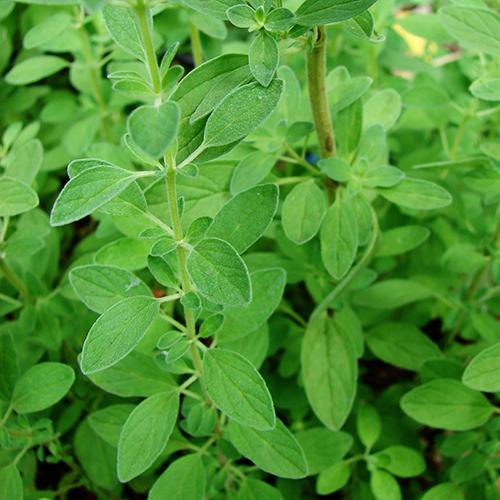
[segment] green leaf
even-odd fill
[[[17,354],[15,348],[12,335],[8,332],[4,332],[0,334],[0,399],[7,403],[10,402],[14,387],[19,377],[20,371]]]
[[[182,0],[182,2],[193,9],[198,11],[204,14],[223,20],[227,20],[226,12],[230,6],[231,7],[240,3],[240,0]]]
[[[255,12],[252,8],[247,5],[243,4],[239,4],[229,8],[226,12],[227,17],[232,24],[237,27],[245,29],[246,28],[250,28],[258,24],[255,17]]]
[[[449,100],[445,92],[440,88],[428,85],[420,85],[412,88],[402,94],[402,101],[404,107],[412,109],[431,109],[442,108],[449,105]]]
[[[158,367],[155,362],[151,357],[136,351],[132,351],[128,356],[111,367],[103,371],[90,374],[89,377],[92,382],[105,391],[121,397],[147,397],[159,393],[169,392],[176,388],[176,385],[170,374],[158,369]]]
[[[421,500],[463,500],[463,496],[461,491],[457,485],[449,482],[444,482],[433,487],[429,490],[422,496]]]
[[[378,440],[381,434],[381,430],[382,423],[379,415],[375,408],[368,403],[362,402],[358,408],[356,416],[357,431],[361,442],[366,448],[371,449]]]
[[[124,425],[131,413],[136,407],[134,404],[122,404],[120,405],[111,405],[90,414],[88,418],[88,423],[94,432],[102,439],[115,448],[118,447],[121,432]]]
[[[377,250],[376,257],[384,257],[403,254],[416,248],[426,241],[430,237],[430,232],[428,228],[421,226],[410,225],[406,226],[403,226],[383,232],[381,236],[381,242]]]
[[[359,0],[354,2],[351,0],[305,0],[296,12],[296,22],[301,25],[308,26],[315,26],[340,22],[357,16],[369,8],[377,0]]]
[[[264,26],[266,30],[274,32],[282,31],[288,29],[294,20],[295,18],[295,14],[287,8],[279,7],[272,10],[266,17]]]
[[[157,479],[149,493],[148,500],[165,500],[165,493],[168,492],[168,500],[203,500],[205,497],[205,490],[206,476],[204,467],[200,455],[196,454],[190,454],[177,459],[171,463],[161,476]]]
[[[222,341],[233,341],[244,337],[254,331],[267,321],[278,306],[282,298],[286,282],[286,273],[280,268],[273,268],[269,269],[263,269],[253,272],[250,276],[253,295],[251,303],[246,308],[226,307],[224,310],[225,321],[218,333],[218,338]]]
[[[55,202],[51,214],[51,226],[61,226],[79,220],[92,213],[127,188],[137,177],[136,173],[113,166],[99,166],[87,169],[71,179],[64,187]]]
[[[90,330],[82,348],[81,369],[84,374],[89,374],[103,370],[112,366],[129,354],[135,348],[159,313],[159,304],[156,299],[144,296],[128,297],[117,303],[100,316]]]
[[[366,130],[376,123],[380,123],[387,132],[397,121],[401,113],[402,104],[400,95],[393,89],[389,88],[376,93],[369,98],[363,105],[363,130]]]
[[[331,467],[342,459],[346,455],[353,445],[354,440],[350,434],[342,431],[334,432],[324,427],[314,427],[300,431],[294,435],[304,452],[308,467],[308,474],[311,476],[319,473]]]
[[[0,498],[7,500],[23,500],[24,490],[22,479],[21,475],[15,464],[11,464],[4,467],[0,468]]]
[[[335,113],[344,109],[353,103],[368,91],[373,81],[370,77],[364,76],[360,76],[333,84],[331,88],[328,85],[328,97],[330,112]],[[333,70],[328,76],[327,83],[333,80],[335,73]]]
[[[340,158],[328,158],[330,159],[320,160],[318,164],[324,174],[333,180],[339,182],[346,182],[350,180],[354,175],[349,164],[344,160]]]
[[[61,363],[49,362],[44,362],[33,366],[24,373],[17,382],[14,388],[12,398],[12,406],[17,413],[31,413],[43,410],[52,406],[61,400],[69,390],[73,383],[75,378],[75,374],[72,368]]]
[[[395,186],[391,188],[378,188],[377,192],[390,201],[400,206],[420,210],[428,210],[440,208],[447,206],[452,203],[452,197],[450,193],[440,186],[432,182],[416,179],[405,178]]]
[[[421,424],[449,430],[460,431],[472,429],[482,426],[488,420],[494,409],[486,397],[482,394],[466,387],[458,381],[450,379],[438,379],[426,383],[413,389],[404,395],[400,402],[401,407],[406,414]]]
[[[268,87],[272,80],[279,64],[279,52],[278,45],[275,39],[264,30],[261,30],[258,36],[255,38],[250,47],[249,54],[249,63],[251,71],[256,80],[263,86]]]
[[[222,305],[242,307],[250,303],[252,296],[251,284],[247,268],[243,261],[234,248],[227,242],[217,238],[208,238],[199,242],[189,254],[186,263],[188,272],[199,292],[211,301]]]
[[[386,147],[386,133],[384,128],[380,123],[376,123],[367,129],[363,134],[360,141],[358,149],[358,157],[360,158],[364,157],[371,164],[377,161],[385,151]]]
[[[385,36],[377,33],[375,29],[375,24],[373,16],[370,11],[366,11],[361,14],[351,19],[342,22],[342,26],[350,33],[360,38],[374,42],[381,42],[385,40]]]
[[[277,160],[276,155],[263,153],[262,151],[254,151],[240,161],[236,167],[231,178],[230,191],[233,196],[245,190],[254,186],[263,180],[271,171]]]
[[[301,357],[302,373],[305,391],[310,404],[315,414],[328,429],[337,430],[341,428],[349,414],[356,394],[357,370],[357,363],[353,347],[349,338],[343,330],[335,324],[325,313],[308,326],[302,345]]]
[[[133,141],[142,152],[152,158],[156,159],[162,156],[172,143],[178,132],[180,124],[180,109],[177,103],[172,101],[168,101],[158,106],[141,106],[132,112],[127,121],[128,130]]]
[[[496,344],[480,352],[472,358],[465,371],[462,380],[465,385],[475,390],[487,392],[496,392],[500,391],[500,365],[499,361],[500,355],[500,344]]]
[[[139,59],[145,61],[145,54],[136,16],[132,10],[108,4],[102,10],[102,17],[107,30],[114,42],[126,52]]]
[[[258,83],[251,83],[238,88],[225,97],[210,116],[206,124],[203,143],[205,148],[231,144],[246,137],[264,122],[273,112],[281,100],[284,88],[283,80],[276,79],[267,87],[263,87]]]
[[[320,239],[321,243],[321,253],[324,265],[331,276],[338,280],[342,278],[349,270],[353,262],[356,255],[358,244],[358,229],[356,217],[348,202],[338,197],[327,211],[321,227]]]
[[[24,60],[12,68],[5,77],[5,81],[11,85],[27,85],[38,81],[54,74],[69,66],[69,62],[67,60],[57,56],[49,55],[39,55]]]
[[[414,302],[427,299],[434,296],[434,291],[426,286],[412,280],[396,279],[388,279],[356,292],[353,298],[354,303],[360,305],[380,309],[395,309]]]
[[[416,327],[410,323],[384,322],[377,325],[366,334],[365,339],[370,350],[380,359],[395,366],[409,370],[419,371],[425,361],[442,357],[442,354],[438,346],[433,342]]]
[[[38,139],[32,139],[25,143],[18,149],[16,151],[10,162],[6,163],[5,176],[15,179],[27,185],[31,184],[35,178],[42,164],[43,156],[43,147],[41,143]]]
[[[118,446],[118,477],[121,482],[127,482],[147,470],[161,453],[165,447],[176,422],[179,410],[179,393],[160,393],[148,398],[138,405],[130,415],[123,428]]]
[[[240,453],[253,462],[261,469],[276,476],[293,479],[299,479],[307,476],[307,465],[303,451],[293,436],[281,421],[277,418],[275,430],[268,431],[260,431],[242,426],[232,420],[229,426],[230,440]]]
[[[266,184],[256,186],[240,193],[235,196],[221,208],[214,218],[214,222],[206,235],[212,238],[219,238],[230,243],[239,254],[243,253],[262,236],[271,223],[278,207],[278,187],[274,184]]]
[[[370,488],[376,500],[402,500],[402,495],[400,486],[396,479],[389,473],[379,470],[371,471],[370,480]]]
[[[208,394],[217,406],[222,411],[235,422],[259,430],[271,430],[275,428],[276,420],[271,396],[263,379],[253,365],[239,354],[223,349],[212,349],[205,353],[203,363],[203,383]]]
[[[404,172],[403,172],[397,168],[390,166],[382,166],[371,170],[366,173],[361,179],[364,186],[369,187],[390,187],[394,186],[398,184],[402,181],[405,176]]]
[[[384,449],[374,455],[376,457],[380,459],[379,465],[396,476],[406,478],[418,476],[422,474],[426,469],[426,463],[424,458],[421,453],[412,448],[400,445],[395,445]]]
[[[8,177],[2,176],[0,179],[0,216],[4,217],[17,215],[28,211],[37,206],[39,202],[36,192],[26,185],[19,181]]]
[[[237,500],[284,500],[280,490],[263,481],[259,481],[254,479],[247,479],[238,491]]]
[[[485,81],[477,80],[468,88],[474,96],[487,101],[500,101],[500,78],[492,78]]]
[[[324,192],[319,188],[313,179],[309,181],[297,184],[287,196],[283,205],[282,212],[282,222],[285,235],[292,241],[297,244],[303,244],[312,239],[318,232],[327,208]]]
[[[91,310],[101,314],[111,307],[125,298],[139,295],[144,296],[152,296],[150,289],[139,278],[129,271],[115,267],[96,264],[92,264],[84,266],[78,267],[72,269],[69,274],[69,280],[78,298]]]
[[[500,15],[494,11],[480,9],[473,7],[466,7],[455,5],[440,8],[438,14],[441,21],[446,30],[458,41],[461,46],[471,50],[475,50],[495,55],[500,55]]]
[[[150,251],[151,243],[142,239],[128,238],[120,238],[103,246],[94,256],[94,263],[104,265],[112,265],[123,269],[134,270],[144,269],[147,265],[147,257]]]
[[[148,255],[147,260],[149,269],[155,279],[163,286],[173,288],[177,288],[177,281],[175,277],[174,273],[170,265],[164,258],[160,256],[156,256]]]
[[[321,495],[328,495],[342,489],[348,482],[352,473],[352,466],[348,461],[342,460],[329,468],[321,472],[318,478],[316,486],[316,492]]]

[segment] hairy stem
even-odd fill
[[[306,64],[309,96],[315,128],[317,134],[321,159],[331,158],[336,156],[336,145],[332,122],[328,103],[326,87],[326,32],[324,26],[319,26],[317,30],[316,42],[312,51],[306,53]]]
[[[162,85],[161,84],[160,71],[156,54],[154,48],[151,29],[150,28],[149,19],[150,11],[148,7],[144,4],[143,0],[138,0],[137,5],[135,10],[138,18],[140,30],[146,52],[146,62],[153,86],[154,93],[157,99],[161,98]]]

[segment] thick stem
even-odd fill
[[[198,29],[189,21],[190,36],[191,40],[191,45],[194,63],[195,67],[200,66],[203,62],[203,56],[200,35]]]
[[[160,75],[160,71],[156,54],[154,48],[151,31],[148,19],[149,15],[149,8],[144,4],[142,0],[139,0],[135,9],[138,18],[141,35],[142,36],[146,53],[146,62],[153,86],[154,93],[157,99],[161,97],[162,88]]]
[[[306,61],[308,85],[309,96],[315,128],[317,134],[321,159],[331,158],[336,156],[336,145],[332,122],[328,103],[326,87],[326,32],[324,26],[319,26],[317,30],[317,35],[316,42],[312,51],[306,53]]]

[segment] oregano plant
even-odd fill
[[[0,3],[0,133],[0,500],[92,499],[291,500],[329,496],[354,500],[420,500],[497,499],[499,494],[500,392],[500,132],[500,17],[497,4],[480,0],[405,2],[394,0],[6,0]]]

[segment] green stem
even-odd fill
[[[94,60],[87,32],[84,26],[82,17],[85,15],[83,9],[78,10],[78,7],[74,7],[79,19],[79,26],[78,30],[82,44],[83,51],[91,77],[92,82],[94,89],[94,96],[99,106],[103,120],[105,132],[109,142],[113,143],[113,138],[109,116],[102,90],[100,82],[100,76],[97,70],[96,62]]]
[[[189,20],[189,26],[191,42],[192,53],[195,67],[200,66],[203,62],[203,56],[200,36],[199,31]]]
[[[327,36],[324,26],[317,27],[317,34],[315,46],[311,52],[306,52],[306,62],[308,85],[309,96],[315,128],[317,133],[320,156],[323,159],[337,156],[335,139],[331,117],[328,103],[326,87],[326,40]]]
[[[8,419],[13,409],[11,405],[10,404],[0,422],[0,429],[4,426]]]
[[[177,202],[176,185],[176,174],[174,166],[171,164],[168,168],[166,177],[167,185],[167,192],[170,215],[176,241],[182,241],[183,235]],[[186,263],[186,249],[179,245],[176,250],[178,258],[182,284],[182,288],[184,293],[191,291],[191,284],[189,276],[187,272]],[[187,329],[186,334],[188,340],[193,340],[196,336],[196,328],[194,314],[193,310],[188,308],[184,308]],[[203,371],[201,358],[197,347],[193,342],[190,346],[190,350],[195,368],[200,377]]]
[[[284,185],[297,183],[304,182],[310,180],[310,177],[306,176],[299,176],[295,177],[287,177],[281,178],[273,182],[277,185]]]
[[[321,172],[310,164],[297,153],[296,152],[286,141],[284,145],[287,151],[293,158],[294,162],[300,165],[310,171],[312,174],[317,175],[321,174]]]
[[[16,275],[8,265],[2,256],[0,256],[0,269],[3,273],[8,282],[18,291],[25,301],[31,304],[35,304],[35,299],[31,295],[23,281]]]
[[[318,318],[321,314],[327,310],[334,301],[346,288],[359,273],[370,261],[376,251],[379,232],[378,218],[372,207],[373,226],[371,238],[367,245],[365,252],[356,265],[350,271],[315,309],[311,315],[309,322],[312,322]]]
[[[149,8],[145,5],[143,0],[138,0],[135,10],[138,18],[140,30],[146,52],[146,62],[153,86],[154,93],[156,98],[160,100],[162,89],[160,71],[156,54],[154,48],[151,31],[148,18],[150,13]]]

